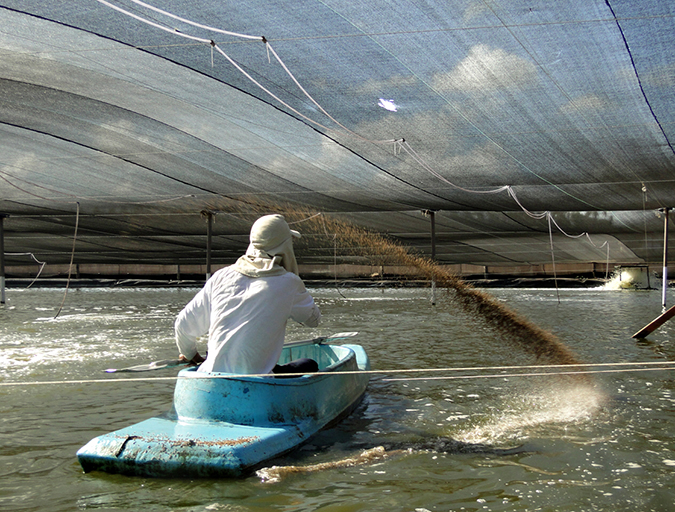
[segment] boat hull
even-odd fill
[[[340,420],[358,405],[367,387],[368,376],[360,371],[370,368],[367,356],[360,345],[304,345],[284,350],[281,361],[312,356],[319,361],[321,373],[288,378],[270,377],[236,377],[225,374],[201,374],[193,369],[180,371],[175,390],[173,411],[93,439],[78,451],[78,458],[85,472],[93,470],[142,476],[240,477],[246,474],[268,460],[293,450],[321,429]]]

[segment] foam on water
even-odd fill
[[[332,461],[304,466],[288,465],[290,466],[273,466],[256,471],[256,475],[264,482],[269,483],[274,483],[278,482],[283,478],[294,474],[309,473],[372,463],[381,460],[388,455],[384,447],[380,446],[365,450],[354,456],[347,457],[336,461]]]
[[[107,324],[110,322],[123,322],[129,320],[129,315],[121,313],[119,314],[103,314],[95,312],[93,313],[85,313],[65,315],[56,317],[39,317],[35,319],[34,323],[48,323],[52,322],[57,323],[73,323],[80,324],[84,323]]]
[[[117,343],[112,342],[103,334],[92,333],[88,335],[82,335],[78,338],[71,338],[48,340],[42,340],[25,337],[20,338],[12,343],[3,343],[0,347],[0,358],[3,362],[0,372],[0,379],[18,380],[26,376],[41,374],[49,368],[57,368],[69,363],[73,364],[90,363],[96,360],[110,360],[119,352]]]
[[[277,465],[264,468],[256,472],[256,476],[264,483],[275,483],[293,475],[320,472],[355,466],[378,464],[388,458],[426,452],[464,454],[485,454],[498,457],[526,452],[528,448],[523,445],[536,438],[541,431],[547,437],[552,430],[564,436],[567,427],[593,421],[608,399],[604,393],[595,387],[575,382],[558,382],[547,387],[536,389],[527,388],[520,394],[504,398],[503,406],[496,410],[492,409],[485,415],[454,414],[446,418],[447,425],[442,435],[424,434],[422,437],[388,442],[365,449],[354,455],[309,465]],[[510,460],[504,460],[504,464],[518,464]],[[422,414],[417,421],[424,422],[425,418]],[[416,412],[418,409],[406,409],[406,412]]]

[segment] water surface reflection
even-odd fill
[[[373,377],[363,405],[350,417],[275,464],[304,466],[335,463],[380,445],[395,449],[445,437],[464,443],[485,445],[496,450],[472,451],[413,449],[355,464],[286,476],[277,483],[267,483],[254,475],[244,480],[158,480],[82,473],[74,452],[91,438],[163,412],[170,407],[173,384],[165,381],[111,382],[87,384],[0,386],[0,507],[4,510],[166,510],[189,511],[234,510],[446,511],[451,510],[670,510],[675,499],[671,481],[675,462],[675,386],[671,370],[598,374],[590,386],[579,387],[556,377],[502,377],[493,370],[490,377],[461,380],[392,380],[384,370],[428,368],[489,367],[532,364],[532,358],[456,308],[442,296],[435,308],[429,304],[427,289],[353,289],[341,290],[313,290],[324,312],[324,325],[312,331],[289,325],[289,340],[352,330],[361,331],[357,340],[367,348],[374,368],[384,372]],[[173,317],[197,290],[161,289],[71,290],[61,315],[53,319],[62,299],[62,290],[9,290],[7,304],[0,308],[0,383],[105,379],[104,368],[127,366],[175,356],[172,334]],[[490,290],[492,294],[538,325],[553,332],[584,361],[595,363],[674,360],[673,326],[666,325],[642,343],[630,336],[660,313],[660,292],[562,290],[559,301],[554,290]]]

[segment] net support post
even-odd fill
[[[207,212],[206,216],[207,218],[207,236],[206,259],[206,281],[210,278],[212,273],[211,270],[211,262],[212,240],[213,218],[213,213]]]
[[[436,236],[435,219],[435,215],[436,211],[432,210],[424,210],[422,213],[430,218],[430,226],[431,248],[431,259],[434,263],[436,259]],[[431,304],[434,305],[436,304],[436,282],[435,275],[432,275],[431,282]]]
[[[667,300],[668,274],[668,242],[669,220],[669,213],[672,208],[666,207],[659,210],[664,213],[664,231],[663,254],[663,266],[662,289],[662,304],[663,312],[666,312]]]
[[[4,219],[9,215],[0,213],[0,304],[5,304],[6,300],[5,281],[5,262],[4,239]]]

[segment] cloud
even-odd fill
[[[472,2],[465,10],[462,17],[463,21],[465,25],[492,13],[489,7],[483,2]]]
[[[358,87],[355,92],[358,94],[369,95],[376,95],[389,94],[391,90],[408,89],[420,85],[420,81],[415,76],[411,75],[407,76],[403,75],[394,75],[385,80],[378,80],[372,79],[367,81]]]
[[[433,87],[441,92],[457,91],[462,92],[487,92],[507,88],[520,88],[531,85],[536,82],[538,78],[536,66],[530,61],[514,54],[510,54],[503,49],[492,48],[484,43],[471,48],[468,55],[450,72],[434,76],[432,83]]]

